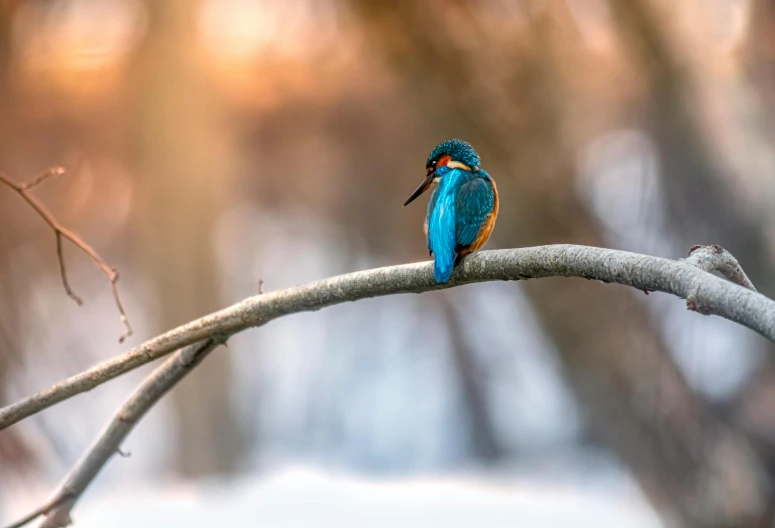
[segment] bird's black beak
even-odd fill
[[[435,170],[429,168],[426,176],[424,181],[417,187],[411,195],[406,201],[403,206],[405,207],[426,191],[431,185],[434,179],[435,175]]]

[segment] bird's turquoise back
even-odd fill
[[[442,167],[436,172],[440,180],[429,201],[427,214],[428,232],[427,244],[435,259],[434,274],[436,281],[444,283],[449,280],[459,250],[473,244],[488,216],[494,210],[495,194],[489,175],[484,171],[468,171],[463,169]]]

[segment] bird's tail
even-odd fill
[[[448,282],[453,270],[455,259],[454,253],[451,255],[445,255],[443,251],[440,253],[434,253],[434,277],[437,283],[444,283]]]

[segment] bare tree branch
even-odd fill
[[[64,175],[66,171],[63,167],[55,167],[45,171],[36,177],[26,182],[19,184],[9,184],[12,186],[18,187],[18,190],[25,191],[37,186],[52,177],[57,176]],[[6,180],[4,183],[8,184]]]
[[[258,326],[283,315],[317,309],[337,303],[393,293],[419,292],[486,280],[515,280],[551,276],[575,276],[629,285],[638,289],[667,292],[690,300],[703,308],[703,313],[714,313],[739,322],[775,340],[775,328],[764,323],[775,314],[775,303],[753,291],[711,275],[703,269],[714,269],[738,279],[745,274],[734,258],[719,247],[692,248],[690,259],[673,261],[629,253],[590,247],[564,245],[485,252],[468,258],[455,273],[452,283],[439,286],[432,280],[430,263],[412,264],[353,273],[270,294],[250,298],[236,305],[188,324],[158,338],[137,349],[92,370],[101,368],[106,380],[116,376],[139,356],[144,363],[162,354],[162,350],[194,335],[204,340],[178,351],[153,372],[135,391],[95,443],[73,469],[63,483],[45,504],[9,527],[18,528],[41,516],[45,518],[40,528],[62,528],[71,524],[71,513],[76,503],[112,456],[122,455],[121,444],[141,418],[177,383],[220,344],[224,344],[230,335],[252,326]]]
[[[715,271],[734,283],[749,289],[753,291],[757,291],[753,284],[747,276],[734,256],[719,245],[702,246],[696,245],[690,249],[689,256],[684,261],[708,272]]]
[[[700,313],[717,315],[745,326],[775,342],[775,301],[683,262],[621,251],[576,245],[551,245],[483,252],[467,257],[455,271],[449,284],[438,284],[433,280],[431,262],[407,264],[351,273],[252,297],[162,334],[127,352],[0,410],[0,430],[72,396],[89,390],[116,377],[184,347],[217,335],[230,336],[251,327],[258,327],[285,315],[316,310],[350,301],[402,293],[419,293],[478,282],[516,280],[557,276],[578,277],[630,286],[639,290],[660,291],[691,301]]]
[[[70,514],[75,504],[112,456],[117,454],[123,456],[120,446],[138,422],[167,392],[190,372],[219,345],[225,343],[226,336],[216,335],[198,344],[180,350],[167,360],[147,377],[122,407],[95,443],[70,472],[64,481],[44,505],[7,528],[18,528],[41,516],[46,516],[40,528],[62,528],[72,523]]]
[[[48,501],[22,518],[7,526],[6,528],[20,528],[31,522],[41,516],[46,514],[51,511],[57,506],[67,499],[67,497],[58,497],[56,496]]]
[[[45,206],[33,196],[28,193],[29,190],[39,185],[51,177],[64,174],[65,170],[60,167],[55,167],[24,183],[17,183],[0,171],[0,182],[12,189],[29,204],[50,227],[55,232],[57,253],[63,286],[68,296],[76,302],[79,306],[83,304],[82,299],[74,293],[67,278],[62,242],[63,237],[67,239],[89,256],[106,276],[111,284],[113,297],[118,310],[121,321],[127,331],[118,339],[122,344],[126,338],[132,335],[133,331],[118,295],[117,284],[119,277],[118,270],[108,265],[100,255],[88,244],[75,233],[61,225]]]

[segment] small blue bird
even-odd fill
[[[426,177],[403,205],[408,205],[428,189],[433,183],[437,184],[429,201],[425,225],[426,241],[430,254],[434,256],[434,278],[439,283],[446,283],[452,274],[453,268],[464,256],[479,250],[488,240],[494,228],[499,208],[498,191],[494,180],[488,173],[479,167],[480,158],[471,145],[459,139],[452,139],[443,142],[433,149],[426,163]]]

